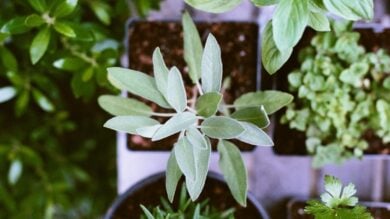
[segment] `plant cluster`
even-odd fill
[[[290,128],[305,132],[307,137],[306,144],[308,152],[314,155],[313,165],[318,167],[328,163],[339,163],[351,157],[361,157],[364,151],[370,145],[364,137],[367,132],[372,132],[381,138],[384,144],[390,143],[390,98],[388,94],[390,90],[390,57],[382,48],[372,52],[366,52],[363,46],[359,45],[360,33],[352,31],[351,23],[334,23],[334,32],[317,34],[312,40],[310,46],[302,50],[298,56],[302,67],[288,75],[288,79],[290,90],[297,93],[298,97],[294,103],[289,106],[281,121],[289,124]]]
[[[185,185],[183,184],[179,195],[178,208],[173,206],[163,197],[161,197],[161,202],[162,208],[159,206],[155,207],[151,210],[147,209],[145,206],[141,205],[141,207],[144,213],[141,217],[141,219],[182,219],[186,218],[203,219],[234,219],[234,215],[235,209],[233,208],[228,209],[221,212],[217,210],[209,204],[209,198],[199,203],[192,202],[189,198],[187,194]]]
[[[357,205],[358,201],[358,198],[354,196],[356,192],[354,184],[350,183],[344,188],[340,180],[332,176],[326,175],[324,180],[325,186],[325,192],[321,196],[321,202],[317,200],[310,200],[305,208],[305,212],[312,215],[317,219],[343,219],[350,218],[369,219],[373,218],[364,206]]]
[[[233,105],[224,104],[222,89],[222,71],[221,50],[213,35],[209,34],[204,49],[197,29],[189,15],[185,13],[182,20],[184,32],[184,57],[189,69],[189,74],[197,91],[192,98],[188,98],[181,73],[176,67],[168,68],[165,64],[159,48],[155,49],[153,56],[154,77],[138,71],[122,68],[109,68],[108,80],[116,87],[153,102],[165,109],[171,109],[172,113],[153,112],[150,106],[135,99],[106,95],[100,97],[99,102],[103,109],[116,116],[107,121],[104,126],[111,129],[148,138],[155,142],[178,133],[179,137],[169,158],[166,174],[166,187],[169,199],[172,202],[179,178],[184,174],[188,191],[192,200],[196,200],[202,191],[208,172],[211,150],[211,139],[216,139],[218,143],[218,150],[220,157],[219,164],[229,187],[235,199],[242,205],[246,206],[247,182],[247,173],[238,148],[228,140],[235,139],[253,145],[272,146],[273,142],[262,129],[269,125],[268,115],[273,113],[292,101],[292,96],[283,92],[273,91],[261,91],[245,94],[235,100]],[[164,117],[169,119],[162,125],[154,117]]]

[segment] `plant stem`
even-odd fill
[[[154,112],[150,113],[150,115],[160,117],[171,117],[176,115],[176,113],[161,113]]]
[[[201,86],[197,80],[196,85],[196,86],[198,90],[200,95],[203,95],[203,92]]]
[[[191,112],[195,114],[197,114],[197,111],[194,109],[188,106],[187,105],[186,109]]]

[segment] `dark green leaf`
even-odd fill
[[[197,114],[198,114],[207,118],[213,115],[217,112],[219,105],[222,99],[222,95],[220,93],[214,92],[210,92],[212,93],[207,93],[201,96],[197,99],[195,107],[196,107]]]
[[[5,47],[0,47],[0,57],[5,68],[8,70],[12,71],[17,72],[18,68],[18,64],[16,59],[14,55]]]
[[[79,59],[81,58],[71,57],[65,57],[67,58],[63,58],[56,60],[53,64],[53,65],[55,68],[67,71],[71,71],[71,72],[79,70],[87,65],[86,64],[83,60]]]
[[[33,15],[28,16],[25,21],[26,26],[31,27],[38,27],[44,24],[45,22],[45,20],[40,16],[36,14],[31,14]]]
[[[239,109],[250,107],[258,107],[262,105],[263,105],[268,115],[272,114],[280,109],[285,106],[292,102],[293,98],[293,96],[287,93],[276,91],[271,90],[269,91],[263,91],[253,92],[245,94],[240,97],[234,102],[234,106],[235,106]]]
[[[45,0],[28,0],[29,4],[37,11],[41,13],[44,13],[47,9],[47,5]]]
[[[209,136],[209,137],[219,139],[219,138],[224,139],[230,139],[238,137],[241,134],[245,131],[245,128],[237,121],[228,117],[220,116],[214,116],[206,119],[202,122],[201,127],[202,132]]]
[[[29,27],[25,25],[25,21],[27,17],[16,17],[9,21],[5,24],[2,27],[0,31],[1,32],[13,34],[19,34],[24,33],[30,30],[30,27]]]
[[[63,0],[63,2],[56,7],[53,13],[53,16],[57,18],[59,18],[67,16],[71,14],[75,9],[78,3],[78,0]]]
[[[45,54],[48,47],[50,41],[51,33],[50,29],[47,27],[43,28],[42,28],[34,38],[30,47],[30,56],[32,64],[36,64],[43,56]]]
[[[15,109],[16,115],[20,116],[21,115],[26,111],[30,98],[29,92],[27,90],[23,90],[18,97],[16,101]]]
[[[241,0],[185,0],[186,3],[199,10],[201,10],[212,13],[221,13],[229,11],[233,9],[237,6],[243,1]]]
[[[237,120],[251,123],[256,125],[261,128],[263,128],[267,127],[270,123],[267,113],[264,108],[263,106],[259,107],[252,107],[240,109],[235,111],[231,116],[233,118]]]
[[[65,36],[73,38],[74,37],[76,37],[76,33],[74,31],[71,26],[66,23],[62,22],[55,22],[54,25],[54,29],[59,33]]]

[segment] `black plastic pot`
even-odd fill
[[[139,213],[141,212],[140,203],[148,207],[160,205],[160,197],[166,197],[165,190],[165,173],[158,173],[147,178],[139,182],[130,188],[116,199],[109,209],[103,219],[135,218],[139,219]],[[226,184],[220,175],[212,172],[209,172],[205,187],[199,199],[201,201],[206,199],[206,198],[210,200],[210,204],[215,207],[223,205],[225,210],[231,207],[236,207],[236,218],[241,219],[241,218],[250,219],[269,219],[268,214],[256,199],[250,192],[248,195],[247,204],[247,208],[240,207],[234,200]],[[214,190],[218,191],[217,195],[210,195],[205,191]],[[135,207],[132,211],[125,205],[130,203]],[[250,215],[245,214],[246,211],[251,211]],[[177,197],[179,192],[175,192]],[[151,196],[151,200],[147,198]],[[175,196],[175,200],[179,199]],[[221,200],[216,198],[224,198]]]

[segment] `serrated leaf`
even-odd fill
[[[204,93],[213,92],[219,92],[221,88],[222,78],[222,68],[221,51],[217,41],[213,35],[210,33],[207,39],[202,58],[201,68],[201,72],[202,88]]]
[[[270,121],[267,114],[263,106],[259,106],[261,107],[253,107],[245,108],[237,110],[232,114],[229,116],[237,120],[251,123],[256,125],[261,128],[269,127]]]
[[[206,134],[208,136],[212,138],[221,139],[230,139],[238,137],[241,134],[245,131],[245,128],[237,121],[228,117],[222,116],[214,116],[206,119],[202,122],[201,127],[202,132]]]
[[[63,0],[63,2],[58,5],[54,10],[53,15],[54,17],[59,18],[64,17],[69,15],[74,11],[77,6],[78,2],[78,0]]]
[[[159,123],[159,122],[155,120],[148,117],[142,116],[117,116],[113,118],[112,118],[105,123],[104,127],[115,130],[121,132],[125,132],[131,134],[137,134],[136,130],[139,128],[151,126],[160,124]]]
[[[0,88],[0,103],[2,103],[6,102],[16,96],[17,92],[15,88],[10,86],[6,86],[8,87],[4,87]]]
[[[309,17],[308,25],[314,29],[315,30],[320,32],[329,31],[331,30],[330,25],[330,23],[327,17],[322,13],[316,13],[310,12]]]
[[[30,49],[30,56],[32,64],[36,64],[43,56],[46,52],[49,44],[50,43],[51,33],[50,29],[47,27],[43,28],[42,28],[34,38],[31,44]]]
[[[188,12],[184,12],[182,19],[183,30],[184,40],[184,58],[188,66],[189,70],[189,75],[193,83],[197,83],[201,75],[201,67],[203,50],[202,43],[200,38],[199,33],[195,25]]]
[[[116,87],[120,89],[125,89],[131,93],[142,97],[148,100],[150,100],[165,108],[171,108],[161,93],[157,88],[154,78],[147,75],[141,72],[136,71],[128,69],[116,67],[107,68],[109,73],[108,76],[109,81]]]
[[[73,38],[76,37],[76,33],[74,31],[71,26],[63,22],[55,22],[54,25],[54,29],[59,33],[67,37]]]
[[[152,109],[147,105],[146,104],[135,99],[121,97],[117,96],[109,95],[103,95],[98,98],[98,100],[99,106],[107,112],[111,114],[112,115],[118,116],[125,115],[139,115],[148,116],[152,113]]]
[[[67,71],[74,71],[79,70],[87,65],[86,64],[83,60],[79,59],[81,58],[71,57],[65,57],[67,58],[63,58],[56,60],[53,64],[53,65],[55,68]]]
[[[370,20],[373,18],[374,12],[374,5],[373,0],[361,0],[357,1],[343,0],[323,0],[323,2],[326,8],[332,13],[343,18],[354,21],[362,19],[366,20]]]
[[[157,141],[177,133],[186,129],[190,126],[194,124],[197,120],[196,116],[192,113],[188,112],[182,112],[184,113],[179,113],[174,116],[167,121],[156,133],[153,137],[151,141]]]
[[[238,203],[243,206],[246,206],[247,192],[248,188],[247,179],[247,174],[245,166],[239,150],[235,145],[230,142],[224,140],[220,140],[218,144],[218,150],[220,157],[219,162],[219,166],[222,172],[230,190],[233,196]]]
[[[203,149],[207,149],[207,143],[206,138],[198,129],[193,126],[192,126],[188,128],[187,127],[186,133],[186,137],[191,144],[192,145],[199,148]]]
[[[273,33],[272,23],[268,22],[263,32],[262,39],[262,62],[264,67],[269,74],[273,74],[277,72],[288,60],[290,57],[292,53],[293,49],[291,48],[285,49],[287,50],[280,51],[277,47],[274,40]]]
[[[186,3],[199,10],[200,10],[212,13],[221,13],[229,11],[233,9],[237,6],[243,1],[241,0],[185,0]]]
[[[153,55],[153,67],[155,80],[159,82],[157,83],[156,83],[158,90],[162,93],[164,97],[167,97],[168,79],[169,70],[166,65],[164,61],[163,57],[159,48],[158,47],[154,50]]]
[[[208,118],[206,117],[209,117],[215,115],[216,111],[217,112],[222,99],[222,95],[220,93],[216,92],[210,92],[212,93],[207,93],[200,96],[197,100],[195,106],[198,115]]]
[[[179,71],[176,67],[173,67],[170,71],[168,75],[167,90],[167,100],[170,105],[178,112],[182,112],[186,109],[187,105],[187,98],[186,91],[184,85],[183,79],[180,72]]]
[[[292,102],[293,98],[293,96],[287,93],[278,91],[268,90],[270,91],[261,91],[253,92],[245,94],[240,97],[234,102],[234,106],[238,108],[239,109],[250,107],[254,107],[263,105],[268,115],[272,114],[280,109],[285,106]]]
[[[12,52],[5,47],[0,47],[0,58],[2,61],[4,67],[8,70],[12,71],[17,72],[18,68],[18,64],[16,59]]]
[[[253,4],[259,7],[266,6],[275,5],[273,4],[277,4],[281,1],[279,0],[251,0]]]
[[[271,138],[261,129],[255,125],[245,122],[241,122],[241,124],[245,129],[245,131],[236,138],[241,141],[252,145],[259,146],[265,146],[270,147],[268,146],[273,146],[274,144]]]
[[[47,9],[47,5],[45,0],[28,0],[29,4],[37,11],[41,13],[45,12]]]
[[[36,89],[35,90],[34,88],[32,93],[35,101],[39,106],[41,109],[47,112],[52,112],[56,109],[55,108],[53,104],[43,93]]]
[[[12,185],[16,184],[20,177],[22,173],[23,167],[23,165],[21,161],[17,159],[15,160],[13,160],[9,169],[8,176],[8,181],[10,185]]]
[[[172,203],[174,199],[175,194],[178,183],[182,175],[182,173],[177,163],[177,161],[175,155],[175,151],[172,151],[168,160],[167,165],[166,176],[166,180],[165,185],[169,201]]]
[[[7,33],[9,33],[13,35],[15,34],[19,34],[24,33],[30,30],[31,28],[25,25],[25,21],[27,17],[28,16],[24,16],[22,17],[17,17],[10,20],[2,26],[0,32]]]
[[[309,19],[309,6],[308,0],[281,0],[277,7],[272,19],[273,33],[274,40],[277,47],[280,51],[284,51],[290,49],[296,45],[302,36],[303,34]]]
[[[45,20],[40,16],[36,14],[31,14],[33,15],[29,15],[26,19],[25,22],[26,26],[31,27],[38,27],[45,23]]]

